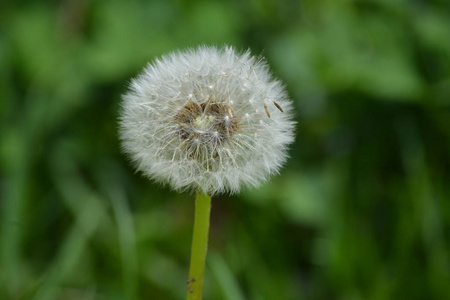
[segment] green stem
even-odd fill
[[[190,268],[186,300],[202,300],[203,288],[205,266],[208,242],[208,238],[211,204],[211,196],[199,192],[196,197],[195,206],[195,217],[191,253]]]

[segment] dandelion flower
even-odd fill
[[[225,192],[236,193],[243,186],[257,186],[279,170],[287,158],[287,147],[293,140],[292,105],[281,83],[272,77],[264,60],[253,57],[249,52],[238,53],[232,48],[201,47],[183,52],[175,52],[162,57],[146,67],[131,83],[130,90],[124,95],[120,120],[120,133],[124,150],[134,162],[138,170],[158,182],[167,183],[177,190],[192,189],[197,191],[190,268],[186,300],[201,300],[202,296],[207,249],[211,203],[211,195]]]
[[[122,110],[120,120],[120,132],[124,151],[129,155],[139,171],[156,181],[168,184],[177,190],[193,189],[211,195],[225,192],[236,193],[244,186],[257,186],[279,171],[287,157],[287,147],[293,140],[292,104],[279,80],[273,79],[264,60],[253,57],[249,52],[238,53],[232,47],[218,48],[204,46],[182,52],[176,52],[163,56],[147,66],[131,83],[130,89],[123,97]]]

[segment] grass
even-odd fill
[[[165,52],[202,43],[229,44],[263,54],[277,75],[286,84],[296,106],[298,124],[296,141],[287,168],[260,189],[247,190],[239,196],[220,196],[213,199],[204,299],[381,299],[450,299],[450,200],[450,108],[449,95],[450,14],[445,5],[437,1],[404,5],[394,2],[291,1],[215,2],[170,3],[162,0],[145,3],[113,1],[90,4],[68,1],[52,4],[41,1],[5,4],[0,14],[0,154],[0,299],[184,299],[188,271],[194,201],[192,195],[174,193],[137,175],[120,151],[116,122],[120,97],[129,81],[148,62]]]

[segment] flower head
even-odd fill
[[[123,96],[122,111],[120,119],[120,132],[124,151],[129,154],[139,170],[149,177],[159,182],[168,183],[175,189],[194,189],[211,194],[226,192],[238,192],[243,185],[257,186],[272,174],[277,173],[287,157],[287,147],[293,140],[292,105],[281,83],[271,77],[266,62],[252,56],[247,52],[240,54],[230,47],[221,49],[213,47],[201,47],[196,49],[168,54],[148,65],[140,75],[132,81],[130,91]]]

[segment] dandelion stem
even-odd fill
[[[195,214],[191,255],[189,276],[186,300],[202,300],[204,278],[205,266],[208,243],[208,237],[211,206],[211,196],[199,192],[196,197],[195,206]]]

